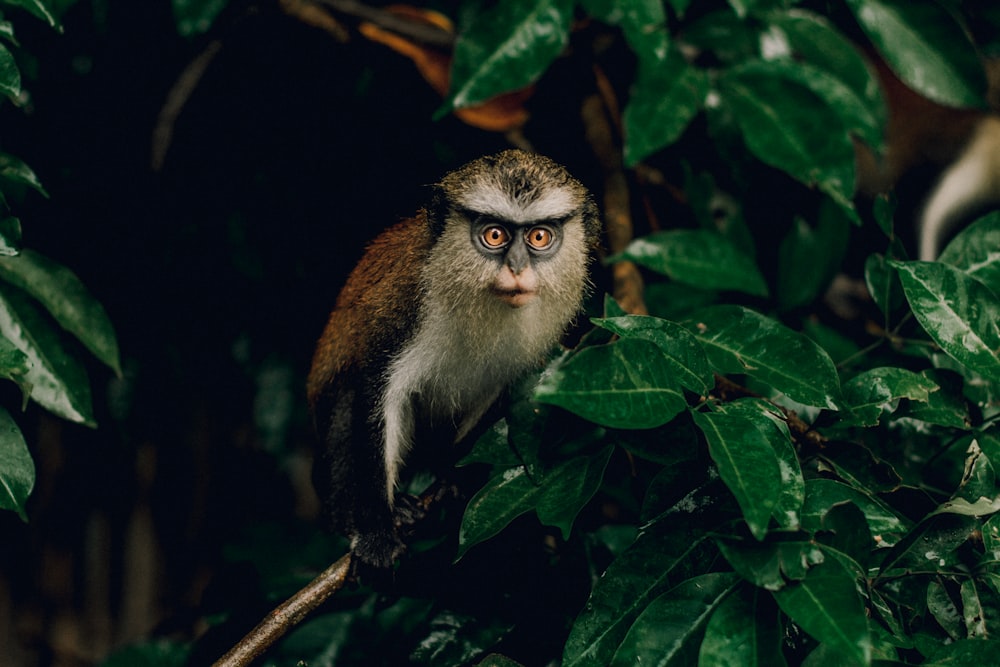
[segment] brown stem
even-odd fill
[[[307,615],[343,587],[348,579],[351,563],[351,554],[347,553],[303,588],[270,613],[236,645],[214,664],[214,667],[246,667],[282,636],[297,625]]]
[[[807,444],[815,448],[822,448],[827,441],[826,437],[811,428],[811,426],[798,417],[797,413],[772,402],[768,402],[783,413],[792,436],[801,443]],[[721,375],[715,374],[716,387],[713,392],[720,400],[730,401],[746,397],[767,399]]]

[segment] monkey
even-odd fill
[[[543,361],[577,315],[591,286],[588,268],[601,231],[597,208],[588,190],[561,166],[545,157],[517,149],[477,159],[444,176],[432,189],[424,208],[376,237],[346,280],[316,347],[307,382],[307,398],[321,443],[312,473],[327,527],[346,533],[355,559],[374,568],[390,568],[406,548],[399,529],[413,518],[412,499],[395,491],[410,447],[428,447],[434,442],[460,443],[513,382]]]

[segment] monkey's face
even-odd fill
[[[510,306],[516,308],[526,305],[537,297],[539,288],[539,277],[533,265],[553,259],[560,249],[564,220],[559,219],[538,221],[519,224],[486,215],[473,215],[469,226],[473,248],[496,265],[495,276],[490,291]]]

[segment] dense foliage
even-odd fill
[[[623,261],[642,266],[648,315],[628,314],[599,288],[572,349],[556,352],[541,375],[524,381],[447,478],[470,493],[466,504],[431,513],[389,581],[367,581],[341,593],[276,647],[264,664],[587,665],[986,665],[1000,656],[1000,502],[997,386],[1000,381],[1000,213],[989,214],[963,229],[934,263],[910,260],[912,202],[901,193],[870,200],[855,195],[857,146],[883,153],[887,112],[872,62],[877,57],[922,96],[951,107],[984,108],[980,54],[996,54],[1000,11],[983,3],[942,0],[630,0],[505,0],[500,3],[463,2],[453,13],[458,29],[449,92],[439,115],[530,85],[550,100],[577,90],[567,59],[605,73],[622,104],[620,160],[630,175],[638,229],[648,231],[595,267],[595,283]],[[19,223],[6,211],[26,189],[42,190],[32,172],[16,158],[0,153],[1,222],[0,321],[2,373],[59,417],[92,423],[87,376],[59,326],[117,372],[115,339],[101,308],[66,269],[19,246]],[[208,632],[196,642],[159,640],[112,655],[106,665],[209,664],[280,600],[341,554],[344,544],[309,527],[267,525],[226,551],[233,570],[218,587],[241,591],[201,601]],[[22,512],[34,476],[24,441],[1,412],[0,507]],[[173,0],[178,32],[202,34],[230,2]],[[658,174],[680,175],[684,218],[675,226],[663,200],[642,189]],[[847,309],[831,307],[831,283],[845,273],[866,288]],[[0,88],[16,102],[21,88],[14,58],[0,45]],[[56,26],[61,1],[0,0],[0,5],[24,8]],[[2,21],[0,41],[14,46],[9,22]],[[420,493],[430,480],[417,474],[409,490]],[[254,578],[236,563],[252,563]]]

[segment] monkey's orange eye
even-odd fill
[[[526,240],[529,246],[537,250],[542,250],[550,246],[553,240],[553,234],[551,230],[543,227],[536,227],[529,230],[526,236]]]
[[[494,226],[486,228],[481,234],[481,239],[485,246],[489,248],[498,248],[502,247],[508,243],[510,239],[508,232],[502,227]]]

